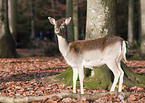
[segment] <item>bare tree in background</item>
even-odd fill
[[[5,57],[16,57],[16,48],[15,43],[11,34],[10,33],[9,27],[8,14],[8,0],[0,0],[0,12],[1,10],[0,15],[0,55],[1,59],[3,57],[7,58]]]
[[[78,20],[78,0],[73,0],[73,20],[74,28],[73,26],[74,32],[74,40],[78,40],[79,31]]]
[[[70,23],[67,27],[67,37],[68,41],[74,41],[74,35],[73,22],[73,0],[66,0],[66,17],[72,17],[72,19]]]
[[[35,0],[31,0],[31,8],[32,12],[31,21],[31,39],[34,39],[35,35]]]
[[[55,12],[55,7],[54,0],[51,0],[51,7],[53,11]],[[55,19],[55,14],[53,13],[52,17],[53,16]]]
[[[78,40],[79,32],[78,17],[78,0],[67,0],[66,3],[66,17],[72,17],[72,19],[70,23],[67,27],[67,35],[68,41],[71,41]]]
[[[134,0],[129,0],[128,5],[128,41],[130,46],[133,46],[133,42],[134,28],[134,19],[133,21],[134,14],[133,16],[134,12],[134,5],[133,7]]]
[[[141,4],[140,2],[141,6],[141,43],[140,50],[141,48],[141,53],[145,55],[145,0],[140,0]]]
[[[17,37],[16,39],[17,35],[17,31],[16,28],[17,22],[16,24],[17,20],[16,22],[17,17],[16,13],[17,15],[16,11],[17,13],[17,1],[15,0],[8,0],[8,8],[9,6],[8,11],[9,23],[9,27],[10,31],[13,36],[13,37],[16,42]]]

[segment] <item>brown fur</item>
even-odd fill
[[[100,49],[101,47],[101,50],[105,50],[103,49],[110,45],[113,45],[114,43],[123,41],[124,40],[120,37],[116,36],[106,36],[106,37],[90,40],[84,40],[71,42],[69,45],[70,45],[70,50],[72,50],[78,53],[82,53],[82,51],[93,50],[95,48],[99,48]]]
[[[64,20],[66,19],[64,18],[57,20],[56,23],[57,24],[56,27],[58,28],[63,24],[65,24]]]

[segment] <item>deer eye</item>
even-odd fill
[[[65,28],[65,25],[63,23],[60,27],[61,29]]]
[[[66,26],[62,25],[61,28],[64,28]]]
[[[65,28],[65,23],[64,21],[61,25],[61,28]]]

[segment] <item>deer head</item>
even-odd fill
[[[48,18],[50,22],[50,23],[54,25],[54,32],[59,35],[65,34],[64,33],[64,32],[66,25],[68,25],[70,23],[71,19],[71,17],[70,17],[66,19],[64,19],[64,18],[57,21],[53,18],[52,17],[48,17]]]

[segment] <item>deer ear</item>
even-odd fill
[[[55,19],[51,17],[48,17],[49,20],[51,24],[55,25]]]
[[[70,17],[65,20],[66,25],[68,25],[70,23],[71,19],[71,17]]]

